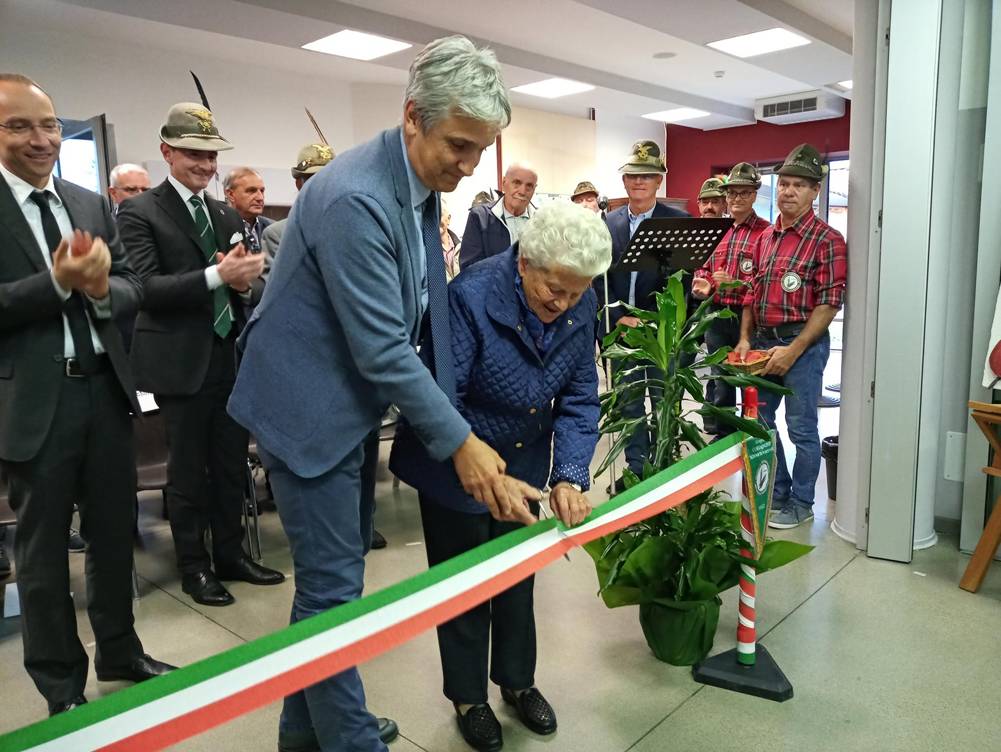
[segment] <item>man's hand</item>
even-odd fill
[[[634,328],[641,325],[641,320],[637,317],[629,315],[620,318],[617,323],[625,326],[630,328]]]
[[[590,513],[592,508],[583,492],[578,491],[567,483],[561,482],[551,489],[549,502],[552,511],[563,524],[570,527],[580,524]]]
[[[721,270],[713,273],[713,279],[717,285],[731,283],[737,281],[725,271]]]
[[[794,343],[788,346],[777,346],[772,348],[768,351],[771,357],[759,375],[764,376],[772,375],[781,376],[785,375],[792,367],[802,353],[802,349],[796,345],[794,340]]]
[[[712,292],[712,286],[710,282],[703,278],[696,278],[692,284],[692,292],[693,296],[699,299],[704,299],[709,297]]]
[[[241,242],[226,254],[218,253],[216,255],[218,273],[223,282],[238,292],[245,292],[250,288],[252,281],[262,274],[264,266],[265,254],[248,254],[244,246]]]
[[[541,495],[538,489],[514,477],[505,475],[504,480],[510,505],[506,512],[500,512],[501,516],[495,516],[496,519],[503,521],[519,522],[525,525],[532,525],[539,520],[531,511],[528,502],[541,502]]]
[[[495,517],[494,511],[497,510],[497,495],[507,499],[507,491],[503,480],[506,464],[496,451],[471,432],[452,456],[456,472],[464,490],[479,502],[488,506]]]
[[[751,349],[751,344],[749,340],[745,338],[741,338],[733,350],[738,356],[740,362],[744,362],[747,354]]]
[[[100,238],[93,238],[89,233],[75,229],[71,237],[62,239],[52,255],[52,275],[62,289],[71,291],[78,290],[97,300],[102,299],[108,295],[111,260],[110,252],[105,242]]]

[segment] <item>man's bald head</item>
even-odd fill
[[[512,215],[519,216],[525,212],[534,195],[538,180],[538,176],[535,170],[526,164],[515,162],[507,168],[502,181],[502,190],[504,194],[504,208]]]

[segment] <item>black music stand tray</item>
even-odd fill
[[[669,217],[646,219],[640,224],[615,268],[615,271],[647,271],[672,273],[678,270],[693,271],[703,266],[716,248],[723,236],[733,223],[731,218],[706,219]]]

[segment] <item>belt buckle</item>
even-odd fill
[[[65,376],[73,378],[82,378],[86,375],[78,371],[74,372],[79,365],[79,361],[75,358],[66,358],[64,361]]]

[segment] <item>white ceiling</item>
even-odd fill
[[[19,0],[19,13],[30,7],[53,22],[109,38],[128,38],[178,50],[204,48],[208,38],[213,53],[228,59],[251,60],[284,70],[354,82],[403,83],[414,51],[410,49],[368,64],[300,50],[301,45],[346,27],[381,34],[420,45],[447,33],[463,33],[494,48],[503,64],[509,87],[555,75],[594,84],[596,90],[555,100],[513,94],[514,104],[577,115],[592,107],[633,115],[684,106],[709,111],[711,116],[684,123],[694,127],[717,128],[752,122],[754,99],[825,87],[851,77],[851,40],[852,0],[614,0],[506,0],[502,2],[439,0],[191,0]],[[705,47],[706,41],[782,26],[810,38],[811,45],[744,60]],[[654,53],[676,53],[671,59],[654,59]]]

